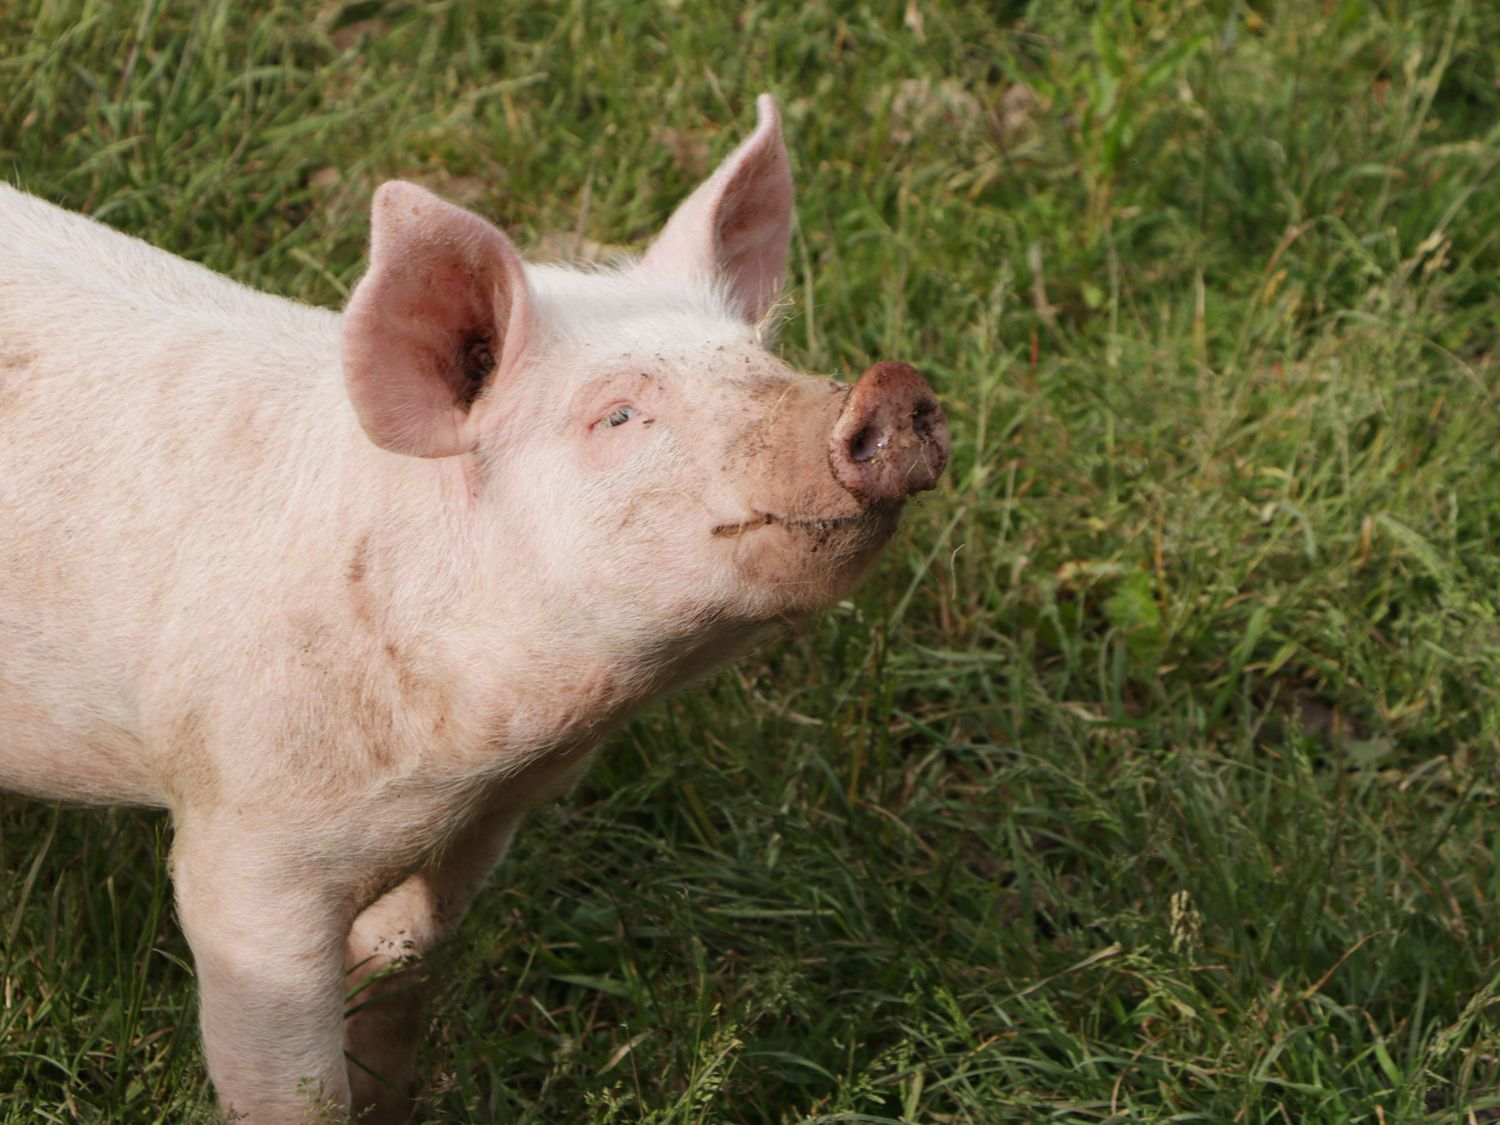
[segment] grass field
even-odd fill
[[[943,397],[956,439],[949,477],[915,509],[866,590],[797,638],[632,723],[573,794],[536,814],[457,942],[438,956],[423,1119],[440,1122],[1450,1122],[1500,1120],[1500,817],[1496,813],[1500,670],[1500,365],[1500,10],[1491,4],[1305,0],[1280,3],[888,3],[880,5],[481,3],[265,4],[17,0],[0,6],[0,177],[260,287],[336,307],[360,272],[369,193],[385,177],[412,177],[502,222],[522,246],[639,245],[753,122],[753,95],[769,89],[783,102],[800,197],[785,355],[810,369],[855,373],[880,356],[916,362]],[[62,809],[0,797],[0,1122],[208,1120],[212,1105],[196,1043],[193,976],[163,870],[170,825],[153,813]]]

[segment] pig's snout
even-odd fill
[[[863,504],[900,500],[912,493],[932,489],[947,464],[951,444],[945,416],[933,392],[914,368],[902,362],[883,361],[869,368],[852,387],[832,430],[829,445],[829,463],[839,484]]]

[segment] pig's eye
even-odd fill
[[[636,412],[632,406],[622,406],[617,407],[601,420],[600,424],[607,428],[613,428],[624,424],[634,417]]]

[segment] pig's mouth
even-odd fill
[[[894,531],[902,505],[898,503],[876,503],[854,513],[821,515],[795,511],[782,513],[751,508],[747,518],[723,521],[711,527],[711,535],[732,545],[733,562],[748,591],[760,591],[759,598],[771,597],[772,610],[761,599],[755,616],[773,616],[790,623],[818,610],[847,593],[871,564]]]
[[[851,515],[832,517],[792,517],[766,512],[755,511],[750,518],[739,521],[718,524],[711,529],[711,534],[716,537],[738,537],[755,530],[773,525],[818,536],[825,536],[833,532],[849,529],[862,529],[889,517],[881,509],[873,508],[864,512]]]

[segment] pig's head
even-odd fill
[[[905,363],[878,362],[850,386],[796,372],[765,350],[765,337],[787,262],[793,185],[775,104],[762,96],[757,130],[680,207],[640,260],[593,272],[525,265],[499,229],[411,184],[388,182],[374,198],[371,267],[349,302],[343,331],[347,389],[365,433],[380,448],[418,458],[439,458],[464,480],[465,514],[502,584],[514,582],[567,626],[609,642],[643,632],[659,637],[801,618],[849,592],[890,535],[905,498],[933,487],[949,456],[943,411],[921,377]]]

